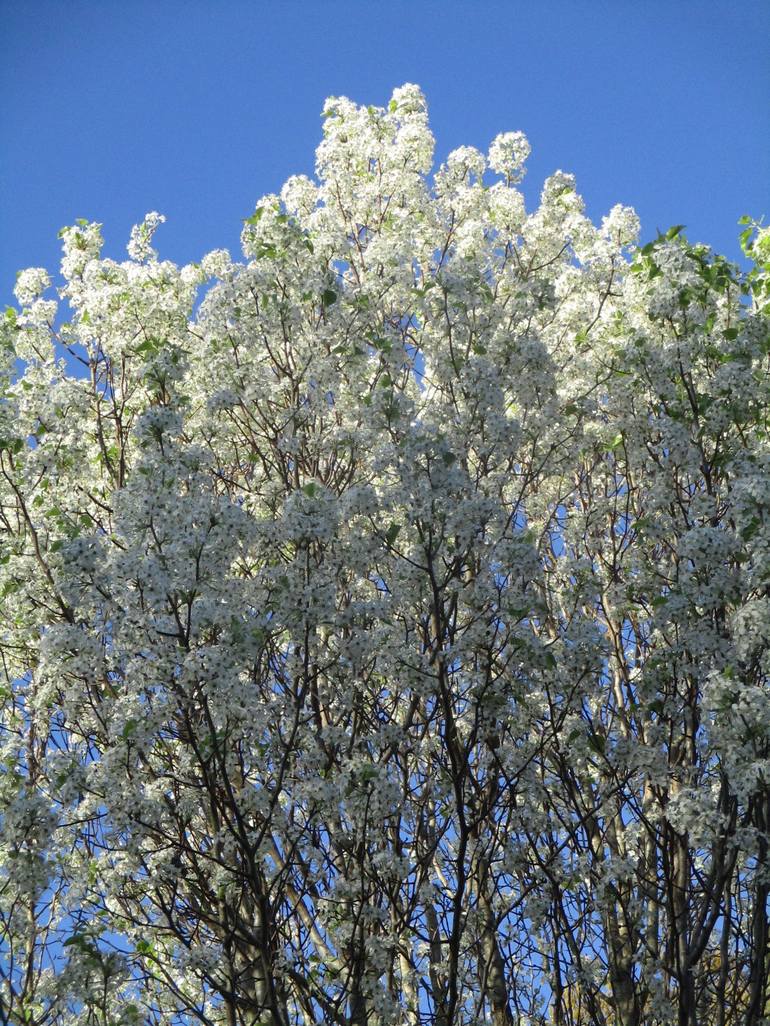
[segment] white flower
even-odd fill
[[[202,269],[206,277],[216,277],[222,279],[227,278],[232,271],[233,266],[229,252],[224,249],[220,249],[211,252],[205,256],[202,262]]]
[[[166,221],[165,216],[155,212],[150,212],[145,217],[143,222],[133,227],[131,231],[130,240],[127,246],[127,250],[130,257],[137,262],[144,262],[157,256],[156,252],[151,246],[152,237],[159,226]]]
[[[531,152],[531,147],[523,132],[509,132],[500,134],[494,139],[490,147],[488,159],[490,168],[497,173],[507,175],[510,181],[518,181],[524,176],[524,165]]]
[[[47,271],[43,268],[29,268],[20,272],[17,277],[14,292],[19,303],[23,305],[31,304],[35,300],[39,298],[46,289],[50,287],[51,279]]]

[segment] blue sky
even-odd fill
[[[673,0],[530,0],[526,2],[349,0],[154,0],[0,0],[0,303],[11,302],[15,270],[28,265],[59,266],[58,229],[80,217],[104,222],[107,255],[122,259],[130,226],[152,209],[169,217],[156,239],[162,256],[184,263],[223,245],[237,253],[241,222],[263,193],[277,191],[291,173],[312,173],[324,97],[343,94],[363,103],[385,104],[394,86],[418,82],[427,94],[439,160],[461,143],[485,148],[500,130],[524,130],[534,147],[524,191],[533,203],[545,177],[558,167],[573,172],[595,220],[618,201],[637,207],[646,238],[674,223],[686,223],[688,236],[738,258],[736,219],[743,214],[770,215],[770,3]]]

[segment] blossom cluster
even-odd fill
[[[636,214],[620,204],[594,226],[571,174],[555,172],[530,212],[518,187],[531,148],[521,131],[498,134],[487,152],[461,146],[430,176],[434,145],[421,90],[405,84],[383,108],[328,99],[314,177],[295,176],[243,221],[241,263],[222,248],[183,268],[162,259],[151,243],[165,218],[152,212],[132,231],[126,261],[103,258],[100,224],[65,227],[58,301],[45,269],[24,270],[2,327],[5,357],[0,425],[0,824],[0,1005],[14,1021],[74,1026],[79,1022],[387,1026],[531,1023],[669,1025],[699,1020],[759,1023],[755,994],[767,983],[762,912],[770,886],[770,644],[769,327],[768,230],[750,224],[745,244],[755,266],[746,274],[675,229],[640,247]]]

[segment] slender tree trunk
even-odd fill
[[[480,967],[480,976],[487,993],[492,1013],[492,1026],[512,1026],[514,1020],[510,1008],[504,962],[497,939],[497,924],[489,894],[489,868],[485,859],[478,858],[476,867],[479,907],[481,922],[481,951],[483,963]]]
[[[759,845],[757,875],[751,931],[751,978],[749,1000],[745,1021],[746,1026],[757,1026],[766,1019],[770,1005],[770,931],[768,921],[768,899],[770,895],[770,884],[767,879],[768,863],[768,852],[767,831],[770,824],[770,790],[757,798],[754,818],[759,836]]]

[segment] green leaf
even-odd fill
[[[252,215],[244,220],[244,224],[252,226],[256,225],[260,220],[264,214],[266,208],[262,207],[258,207]]]
[[[4,598],[19,591],[21,586],[20,582],[14,579],[11,579],[4,582],[0,588],[0,598]]]
[[[318,487],[316,483],[312,481],[302,486],[302,492],[310,498],[314,498],[318,492]]]
[[[378,768],[373,764],[369,764],[362,767],[359,772],[359,778],[362,783],[366,783],[378,777],[379,773]]]
[[[428,291],[436,286],[436,282],[435,279],[429,279],[422,288],[414,288],[414,292],[418,297],[423,298],[427,295]]]
[[[733,693],[729,693],[724,695],[716,708],[721,712],[728,712],[735,706],[738,696]]]
[[[331,289],[326,289],[322,294],[321,299],[323,307],[328,307],[335,303],[338,297],[336,292]]]
[[[759,517],[753,517],[745,527],[741,531],[741,536],[744,541],[748,541],[756,534],[760,527],[761,523]]]
[[[389,527],[386,533],[386,541],[389,546],[393,546],[401,530],[402,525],[392,523]]]
[[[591,734],[588,739],[588,747],[598,755],[604,755],[606,750],[606,738],[597,734]]]
[[[128,739],[136,730],[138,725],[138,721],[132,718],[127,720],[123,728],[122,733],[123,739]]]
[[[255,259],[259,260],[266,257],[273,258],[277,256],[278,251],[275,245],[267,243],[262,243],[255,254]]]
[[[133,349],[133,352],[137,355],[147,356],[156,354],[159,351],[161,343],[157,338],[149,337]]]
[[[666,240],[671,240],[678,236],[682,232],[686,225],[675,225],[668,229],[665,235]]]

